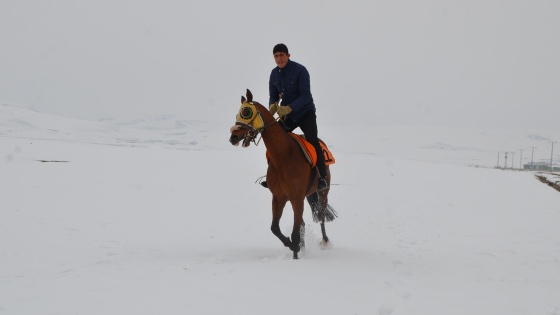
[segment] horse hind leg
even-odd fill
[[[319,222],[321,221],[319,207],[319,197],[317,192],[315,192],[306,197],[307,201],[311,208],[312,212],[313,221],[315,222]]]
[[[324,218],[321,223],[320,223],[322,235],[322,239],[320,243],[321,247],[325,248],[326,247],[329,245],[329,239],[327,235],[326,234]]]
[[[320,223],[322,235],[322,239],[320,243],[322,248],[326,248],[330,245],[328,235],[327,237],[325,226],[325,221],[329,222],[334,220],[337,216],[336,212],[328,203],[328,191],[318,192],[318,210],[320,214]]]
[[[320,223],[321,228],[322,238],[320,245],[324,247],[328,246],[329,242],[329,238],[326,234],[325,221],[332,221],[336,216],[336,212],[328,205],[328,201],[327,197],[326,192],[316,193],[307,196],[307,200],[312,210],[312,214],[314,221]]]
[[[300,227],[300,248],[304,248],[305,246],[305,222],[303,221]]]

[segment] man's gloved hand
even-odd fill
[[[292,112],[292,108],[288,105],[284,106],[279,106],[277,110],[278,115],[281,117],[283,117],[287,115]]]
[[[274,115],[278,110],[278,102],[276,102],[274,103],[269,105],[269,109],[270,113],[274,116]]]

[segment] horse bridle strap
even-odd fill
[[[247,132],[245,136],[245,143],[249,142],[253,142],[257,147],[260,139],[257,141],[255,140],[259,134],[265,131],[269,126],[277,121],[280,117],[275,119],[271,122],[265,125],[265,120],[262,115],[258,107],[257,107],[251,102],[246,102],[254,107],[253,108],[256,110],[256,115],[252,115],[251,119],[248,119],[242,115],[241,110],[237,117],[236,125],[231,128],[230,132],[233,132],[235,130],[246,130]],[[259,127],[258,130],[255,126],[255,120],[260,119]]]

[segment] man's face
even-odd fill
[[[278,52],[274,54],[274,58],[276,63],[279,68],[284,68],[289,60],[290,54],[287,54],[283,52]]]

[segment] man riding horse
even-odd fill
[[[235,125],[230,128],[230,143],[236,146],[240,144],[246,148],[252,143],[257,144],[256,138],[260,135],[266,147],[268,164],[267,175],[268,187],[272,195],[272,217],[271,230],[273,234],[279,238],[284,245],[292,250],[294,259],[298,259],[298,253],[304,245],[305,224],[303,220],[304,202],[306,198],[312,210],[313,221],[321,223],[322,239],[320,243],[322,247],[329,246],[329,241],[325,229],[325,223],[334,220],[337,216],[336,212],[328,203],[329,188],[318,192],[319,179],[313,168],[314,163],[304,151],[299,141],[295,140],[296,135],[287,133],[266,107],[255,101],[251,92],[247,90],[246,97],[241,97],[241,107],[238,112]],[[285,205],[289,202],[291,204],[294,216],[291,238],[284,235],[281,230],[279,225]],[[325,169],[327,173],[326,181],[330,184],[330,171],[328,164]],[[334,157],[329,153],[328,163],[334,163]],[[314,153],[312,147],[308,153]],[[326,146],[324,152],[328,152]]]
[[[269,109],[273,116],[276,112],[281,117],[280,124],[286,132],[291,132],[298,127],[304,133],[306,140],[312,144],[317,154],[317,166],[320,176],[318,184],[318,192],[329,188],[328,184],[326,180],[327,174],[324,156],[322,149],[319,143],[316,116],[316,109],[311,92],[310,85],[310,75],[306,68],[302,65],[291,60],[287,46],[281,43],[274,46],[273,51],[273,55],[277,66],[271,72],[269,82]],[[264,187],[268,187],[265,180],[261,183]]]

